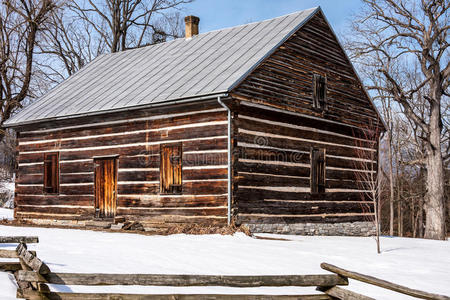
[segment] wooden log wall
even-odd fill
[[[268,58],[230,94],[241,102],[234,119],[235,147],[237,155],[233,163],[234,190],[233,199],[236,206],[234,212],[239,222],[254,223],[350,222],[371,220],[373,216],[373,205],[365,192],[368,185],[361,181],[365,176],[361,169],[372,160],[364,161],[360,153],[376,153],[376,140],[366,140],[364,130],[379,123],[378,115],[363,90],[357,77],[330,29],[321,14],[317,14]],[[312,147],[324,148],[326,153],[326,190],[324,194],[312,195],[310,191],[310,152]],[[327,109],[322,112],[313,108],[313,77],[315,73],[327,76]]]
[[[215,100],[184,106],[171,106],[144,114],[134,113],[122,114],[120,118],[99,117],[74,120],[69,123],[52,123],[51,127],[33,128],[20,128],[18,136],[19,166],[16,184],[16,217],[31,219],[77,220],[88,220],[94,218],[94,166],[93,157],[118,155],[118,179],[117,216],[124,216],[130,220],[147,220],[156,219],[160,221],[181,222],[199,222],[226,223],[227,205],[227,112]],[[160,195],[159,189],[160,171],[160,145],[166,143],[180,143],[183,148],[183,192],[179,195]],[[44,194],[43,189],[43,159],[46,152],[60,152],[60,183],[59,194]]]
[[[322,14],[318,13],[302,27],[241,83],[233,93],[240,98],[288,110],[356,126],[376,125],[378,121],[377,114],[364,91],[361,84],[350,63],[324,18]],[[327,110],[323,113],[313,108],[312,80],[315,73],[327,77]]]
[[[362,168],[367,162],[359,156],[359,152],[375,152],[373,142],[341,133],[347,130],[346,126],[308,118],[294,113],[290,114],[257,104],[243,101],[240,104],[239,113],[234,120],[234,124],[237,128],[236,146],[238,158],[233,162],[235,187],[233,197],[239,222],[272,223],[337,222],[369,221],[373,216],[373,206],[366,192],[368,185],[361,181],[367,171]],[[312,195],[310,187],[311,147],[324,148],[326,153],[325,161],[326,189],[324,194]]]

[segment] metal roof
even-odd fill
[[[100,56],[39,99],[15,115],[4,124],[6,127],[49,120],[108,112],[129,108],[152,105],[169,101],[228,92],[238,84],[268,56],[321,8],[312,8],[306,10],[268,20],[200,34],[189,39],[182,38],[159,44]]]

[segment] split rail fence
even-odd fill
[[[163,300],[226,299],[243,299],[247,300],[266,299],[282,300],[299,299],[309,300],[324,299],[341,299],[368,300],[372,298],[339,287],[347,285],[349,278],[422,299],[450,300],[448,296],[434,294],[412,289],[370,276],[353,272],[325,263],[320,264],[322,268],[335,274],[264,276],[225,276],[203,275],[175,275],[153,274],[128,274],[60,273],[51,272],[48,266],[37,257],[36,253],[28,250],[26,243],[38,243],[37,237],[0,237],[0,243],[20,243],[15,250],[0,250],[0,257],[19,258],[20,263],[0,263],[0,270],[14,272],[18,285],[17,298],[33,299],[43,299],[130,300],[159,299]],[[190,294],[119,294],[97,293],[52,292],[48,284],[94,286],[124,285],[190,287],[211,286],[236,287],[285,287],[289,286],[306,287],[316,287],[322,294],[308,295],[252,295],[244,294],[240,295]]]

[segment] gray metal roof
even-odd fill
[[[4,125],[9,126],[90,114],[140,106],[150,106],[156,103],[228,92],[234,87],[265,58],[298,29],[321,8],[313,8],[268,20],[200,34],[190,39],[182,38],[163,43],[127,51],[100,56],[39,99],[12,117]]]

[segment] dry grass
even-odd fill
[[[197,224],[178,224],[174,225],[168,226],[167,230],[165,234],[169,235],[170,234],[192,234],[192,235],[211,234],[232,235],[237,232],[241,232],[249,236],[253,236],[250,231],[245,225],[237,226],[233,224],[228,226],[213,225]]]
[[[253,236],[248,227],[244,225],[238,226],[233,224],[229,226],[225,225],[188,224],[175,223],[165,224],[164,226],[153,231],[129,230],[117,230],[94,228],[86,228],[83,226],[57,225],[41,224],[37,224],[27,220],[14,220],[0,219],[0,225],[16,226],[21,227],[31,227],[52,228],[71,229],[86,230],[121,233],[135,233],[145,235],[160,235],[183,234],[190,234],[194,235],[211,234],[232,235],[237,232],[241,232],[249,236]]]

